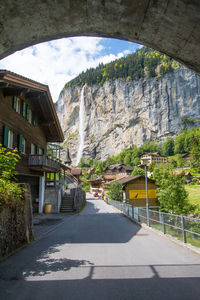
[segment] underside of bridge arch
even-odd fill
[[[124,39],[130,41],[146,45],[167,54],[200,74],[200,0],[194,0],[112,0],[35,0],[9,0],[0,2],[0,59],[16,51],[37,43],[50,40],[64,37],[81,36],[97,36]]]

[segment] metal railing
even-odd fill
[[[29,167],[38,167],[46,169],[51,171],[51,170],[55,171],[59,171],[61,167],[60,162],[57,161],[45,155],[29,155],[28,164]]]
[[[150,227],[163,231],[164,234],[169,234],[181,240],[185,243],[189,243],[195,246],[200,247],[200,219],[188,217],[187,216],[171,214],[149,209],[149,223]],[[112,205],[121,211],[126,215],[140,223],[147,223],[147,212],[146,208],[135,207],[126,203],[121,202],[109,199],[107,199],[107,203]]]

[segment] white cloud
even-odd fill
[[[100,62],[107,63],[128,54],[129,50],[119,53],[116,55],[111,54],[107,55],[106,54],[101,56],[101,52],[104,48],[101,43],[101,38],[74,37],[76,38],[72,38],[62,39],[35,45],[33,46],[17,52],[0,61],[0,69],[6,69],[45,84],[49,85],[50,90],[54,101],[57,101],[59,94],[65,83],[73,78],[86,69],[97,66]]]

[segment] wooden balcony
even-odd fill
[[[29,168],[39,171],[46,172],[56,172],[60,171],[61,167],[61,163],[45,155],[29,155],[28,164]]]

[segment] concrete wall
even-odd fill
[[[52,205],[51,212],[54,213],[59,213],[60,211],[61,202],[63,191],[62,186],[58,185],[60,186],[52,187],[48,187],[45,189],[45,193],[44,197],[45,199],[45,203],[43,204],[50,204]]]
[[[22,246],[30,242],[34,238],[33,234],[32,213],[32,206],[30,192],[30,187],[27,185],[23,185],[27,190],[24,194],[24,201],[17,205],[12,207],[6,206],[0,206],[0,260],[7,256]]]

